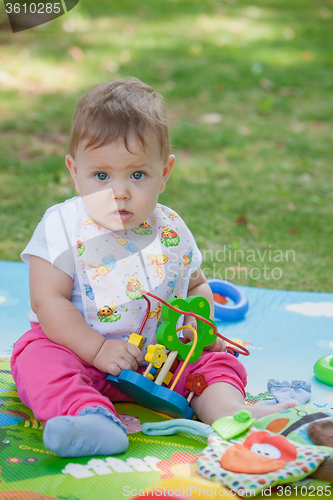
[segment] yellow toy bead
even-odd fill
[[[169,384],[171,381],[174,374],[173,373],[169,371],[166,376],[163,382],[164,384],[169,385]]]
[[[145,341],[144,337],[135,333],[131,333],[131,334],[127,342],[137,346],[141,351],[143,347],[145,342]]]
[[[154,345],[149,345],[147,351],[147,355],[146,353],[145,359],[148,363],[152,363],[153,368],[159,368],[163,365],[167,358],[165,350],[165,346],[164,346],[160,344],[156,344]]]

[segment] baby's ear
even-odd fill
[[[166,183],[170,175],[175,163],[175,156],[170,154],[163,169],[163,181],[160,189],[160,193],[162,193],[164,191]]]
[[[66,165],[69,170],[71,175],[73,179],[75,184],[75,188],[78,193],[80,192],[79,189],[79,187],[77,179],[77,168],[76,164],[75,159],[72,155],[66,155],[65,160]]]

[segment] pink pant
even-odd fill
[[[132,401],[127,395],[111,386],[106,380],[107,374],[84,362],[71,351],[55,343],[48,339],[38,324],[32,324],[33,328],[26,333],[15,343],[11,360],[12,375],[17,385],[19,397],[27,406],[31,408],[36,418],[44,422],[54,417],[62,415],[77,415],[83,408],[101,406],[108,409],[119,418],[112,403],[122,401]],[[246,373],[245,369],[238,359],[227,353],[212,353],[205,351],[197,362],[188,364],[175,388],[175,392],[187,397],[189,393],[185,389],[186,378],[188,374],[197,373],[203,373],[208,385],[218,382],[226,382],[236,387],[245,397]],[[176,376],[182,364],[180,362],[174,376]],[[138,372],[142,372],[145,367],[139,367]]]

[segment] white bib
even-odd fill
[[[85,291],[83,303],[85,316],[87,323],[104,336],[126,340],[132,332],[137,333],[144,318],[148,304],[139,291],[146,290],[166,300],[175,296],[186,297],[190,275],[191,263],[195,243],[192,235],[182,220],[171,210],[158,205],[151,217],[139,226],[130,230],[113,232],[98,225],[90,219],[87,213],[83,213],[79,220],[77,230],[77,272]],[[146,338],[145,347],[156,342],[155,335],[161,312],[161,303],[149,297],[151,309],[142,334]]]

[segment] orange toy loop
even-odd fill
[[[181,314],[192,316],[202,321],[211,326],[214,330],[214,334],[221,338],[223,340],[231,344],[237,348],[227,347],[227,352],[232,353],[236,352],[243,355],[248,356],[250,355],[249,351],[244,347],[229,339],[220,334],[214,324],[205,318],[193,312],[184,311],[173,306],[159,297],[149,292],[143,290],[139,290],[148,303],[150,309],[150,304],[148,299],[147,299],[146,295],[150,296],[158,300],[164,305]],[[146,313],[145,317],[140,327],[139,333],[141,332],[145,324],[146,320],[148,316],[148,313]]]

